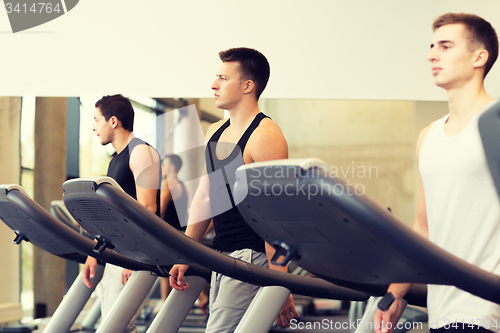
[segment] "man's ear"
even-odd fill
[[[474,68],[484,67],[489,57],[489,53],[487,50],[483,49],[478,49],[474,54],[474,62],[473,64]]]
[[[112,129],[116,129],[118,127],[119,121],[116,116],[111,116],[113,117],[110,117],[109,121],[111,125],[114,128]]]
[[[248,94],[255,90],[255,84],[253,80],[246,80],[244,83],[244,93],[247,94]]]

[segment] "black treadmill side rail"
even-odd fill
[[[489,168],[499,196],[500,198],[500,102],[497,103],[484,112],[479,118],[478,123],[479,131]]]
[[[148,241],[141,244],[141,249],[148,257],[145,261],[155,260],[161,265],[169,265],[180,263],[195,262],[207,268],[225,275],[250,283],[261,286],[282,286],[287,288],[292,292],[317,297],[324,297],[345,300],[366,300],[369,296],[365,293],[337,286],[323,280],[309,277],[299,276],[272,270],[244,262],[218,252],[186,236],[171,226],[121,190],[105,182],[98,185],[96,183],[83,185],[87,180],[72,180],[63,184],[64,194],[64,201],[70,212],[83,227],[93,234],[106,230],[98,230],[80,212],[83,206],[87,207],[88,214],[92,201],[100,209],[108,212],[114,216],[113,225],[106,229],[112,231],[110,235],[103,236],[110,239],[116,250],[126,256],[131,255],[130,246],[134,246],[127,237],[129,232],[133,242],[139,242],[134,235],[140,232],[139,237],[143,236]],[[170,259],[165,256],[158,256],[157,251],[170,252]],[[76,186],[71,184],[79,181],[83,184]]]
[[[281,167],[278,160],[275,165],[247,167],[238,168],[234,193],[239,201],[238,192],[246,196],[238,207],[247,222],[260,236],[271,244],[277,241],[296,253],[292,260],[310,272],[339,284],[353,287],[357,284],[369,286],[384,285],[396,282],[424,283],[453,285],[483,298],[500,304],[500,277],[468,263],[447,252],[414,232],[381,206],[364,194],[357,194],[350,184],[337,177],[330,177],[319,172],[309,172],[296,165],[294,169],[287,165],[287,174],[277,172]],[[287,190],[289,195],[274,195],[269,189],[275,186]],[[321,190],[314,193],[299,192],[300,188]],[[349,265],[354,261],[358,265]]]
[[[54,255],[79,262],[84,263],[88,255],[96,258],[101,265],[108,263],[136,271],[150,271],[157,276],[168,276],[169,267],[160,267],[152,265],[147,265],[123,256],[115,251],[107,249],[101,254],[93,252],[94,242],[57,219],[35,202],[28,196],[17,189],[7,190],[3,187],[0,193],[0,217],[15,233],[16,237],[20,237],[38,247]],[[210,271],[203,267],[192,265],[186,274],[199,276],[209,280],[211,275]]]

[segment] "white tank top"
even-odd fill
[[[500,275],[500,203],[487,164],[478,129],[478,119],[483,110],[474,116],[459,134],[452,136],[447,136],[444,131],[444,125],[450,115],[446,115],[432,124],[421,146],[419,160],[419,168],[423,183],[430,240],[441,247],[462,259],[483,269]],[[500,306],[472,295],[455,287],[430,285],[428,297],[429,324],[431,328],[437,328],[457,321],[479,325],[496,332],[500,332]]]

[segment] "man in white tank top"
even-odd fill
[[[485,92],[484,79],[498,56],[498,41],[496,33],[489,23],[476,15],[448,13],[437,18],[433,25],[434,33],[428,58],[432,65],[432,73],[435,84],[447,91],[449,103],[449,114],[431,124],[420,133],[417,144],[417,159],[421,177],[416,218],[413,230],[455,255],[486,270],[500,275],[500,206],[491,175],[488,169],[477,126],[477,121],[481,113],[496,101]],[[500,332],[500,306],[472,295],[452,286],[430,285],[428,291],[429,326],[433,332],[469,331],[480,332],[487,331]],[[396,298],[388,311],[378,311],[374,319],[381,327],[377,332],[391,332],[395,320],[401,312],[401,301],[411,284],[393,284],[388,289]]]

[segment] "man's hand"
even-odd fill
[[[95,277],[95,270],[97,265],[97,261],[95,258],[88,256],[83,268],[82,272],[83,282],[88,288],[92,288],[94,286],[93,285],[90,279]]]
[[[401,316],[401,314],[404,309],[402,304],[402,300],[400,298],[396,298],[390,307],[387,311],[377,310],[374,316],[374,328],[376,333],[392,333],[394,328],[396,324],[397,319]]]
[[[184,275],[187,270],[188,270],[189,266],[190,265],[183,265],[179,264],[173,266],[169,273],[171,275],[170,276],[169,280],[171,287],[177,290],[185,290],[189,288],[189,284],[183,282]]]
[[[123,268],[121,279],[122,285],[125,286],[125,285],[129,279],[133,272],[132,270],[124,269]]]
[[[276,320],[276,323],[281,327],[289,327],[290,325],[290,321],[295,318],[296,319],[300,317],[300,315],[297,311],[295,307],[292,295],[289,295],[289,296],[278,316]]]

